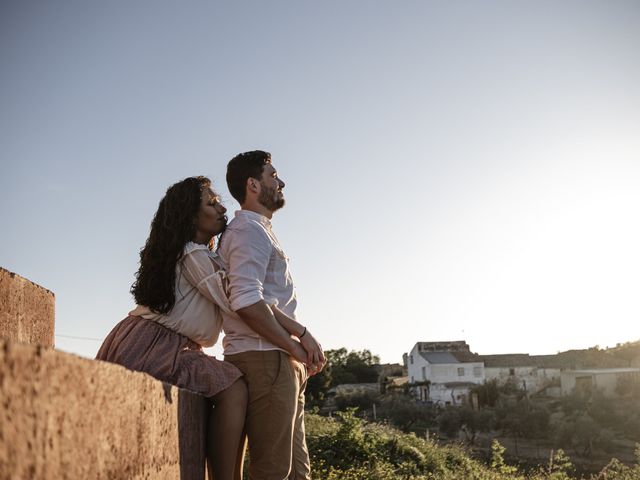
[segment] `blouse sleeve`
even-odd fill
[[[226,272],[221,269],[216,271],[208,250],[204,245],[202,248],[190,248],[186,249],[182,260],[182,273],[188,282],[191,284],[206,298],[217,305],[226,312],[231,312],[228,298],[224,286],[226,279]]]

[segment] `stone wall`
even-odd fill
[[[160,382],[145,374],[130,371],[117,365],[82,358],[54,350],[54,294],[47,290],[7,270],[0,268],[0,480],[35,479],[205,479],[206,424],[209,410],[208,403],[203,397]]]
[[[119,366],[82,358],[52,349],[0,339],[0,479],[184,479],[204,479],[204,472],[207,404],[203,397],[164,384],[143,373],[131,372]]]
[[[54,346],[54,334],[55,298],[52,292],[16,274],[0,268],[0,336],[14,341],[49,346]]]

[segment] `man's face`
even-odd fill
[[[260,182],[261,188],[258,198],[259,203],[272,212],[274,212],[284,206],[285,202],[284,196],[282,190],[284,188],[285,184],[278,176],[276,171],[272,164],[270,162],[264,166]]]

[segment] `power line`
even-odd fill
[[[59,334],[55,334],[55,338],[56,337],[71,339],[82,340],[99,341],[103,341],[103,339],[97,338],[88,337],[76,336],[67,335]]]

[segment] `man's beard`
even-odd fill
[[[261,190],[258,198],[258,202],[269,210],[269,211],[274,212],[279,209],[283,207],[285,203],[284,197],[280,197],[278,194],[278,190],[261,184]]]

